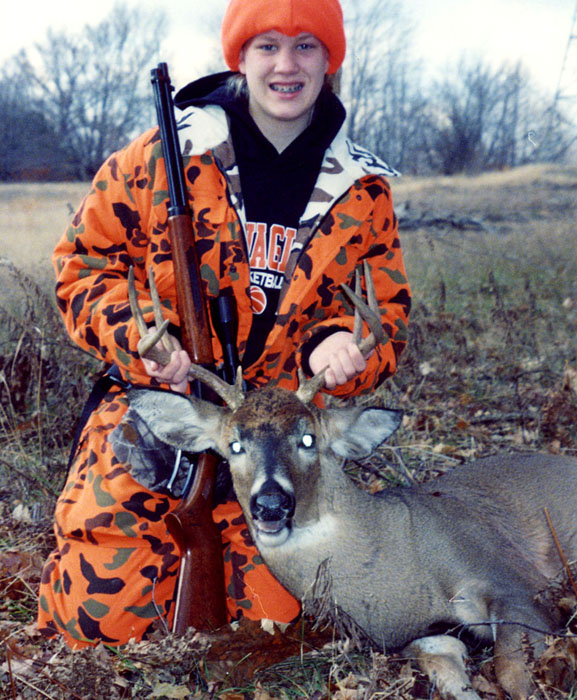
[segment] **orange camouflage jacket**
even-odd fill
[[[342,281],[352,285],[354,271],[363,260],[370,262],[387,341],[369,360],[366,372],[330,393],[349,395],[369,392],[395,372],[399,356],[406,343],[410,295],[387,176],[396,174],[384,162],[348,141],[342,131],[328,149],[312,196],[296,231],[282,286],[277,318],[259,360],[245,370],[247,380],[257,386],[273,381],[294,389],[302,348],[322,327],[339,325],[351,331],[353,324],[352,310],[339,286]],[[119,367],[124,377],[133,383],[151,384],[137,353],[138,333],[128,305],[127,272],[134,265],[139,300],[147,321],[153,319],[146,271],[152,266],[167,318],[178,327],[167,217],[167,182],[157,128],[142,135],[123,150],[111,155],[95,176],[91,189],[56,248],[54,258],[57,274],[57,301],[72,340],[95,357]],[[246,227],[239,177],[225,114],[219,106],[187,108],[178,124],[195,230],[203,284],[207,298],[216,297],[226,287],[232,288],[239,312],[238,347],[242,359],[252,319]],[[214,356],[218,363],[222,354],[214,332]]]

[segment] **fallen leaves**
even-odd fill
[[[333,639],[333,632],[329,630],[318,630],[313,628],[312,624],[304,620],[293,626],[276,626],[272,629],[258,621],[242,619],[231,632],[228,626],[212,634],[199,633],[197,639],[202,639],[207,645],[206,660],[210,668],[210,679],[212,683],[223,682],[236,687],[243,686],[262,670],[291,657],[301,657],[305,654],[319,650]]]
[[[154,687],[152,691],[147,697],[148,698],[182,699],[189,698],[191,694],[190,689],[185,685],[175,685],[170,683],[166,683],[157,683]]]
[[[570,693],[577,685],[577,640],[573,638],[554,638],[549,641],[548,647],[535,664],[534,673],[544,690],[550,690],[554,689],[563,693]]]

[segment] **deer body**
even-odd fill
[[[562,568],[562,563],[544,513],[547,508],[567,560],[577,560],[577,459],[542,455],[508,455],[483,459],[460,467],[424,485],[388,490],[378,497],[359,490],[342,471],[343,459],[368,455],[399,425],[399,413],[372,407],[321,410],[283,389],[265,389],[249,394],[235,411],[195,399],[144,391],[130,392],[131,410],[136,410],[160,440],[192,452],[213,448],[229,461],[235,490],[255,542],[272,573],[298,598],[308,600],[322,571],[332,605],[354,621],[376,644],[385,649],[399,648],[430,633],[434,625],[472,626],[473,633],[496,642],[497,674],[514,698],[526,697],[531,687],[519,652],[525,627],[504,622],[550,631],[558,622],[533,599]]]
[[[301,601],[310,593],[323,562],[327,569],[333,601],[381,647],[401,647],[436,623],[460,624],[518,617],[510,608],[522,607],[525,623],[543,628],[544,616],[535,606],[533,598],[562,567],[544,513],[547,506],[567,556],[577,559],[577,521],[573,509],[577,492],[577,461],[568,458],[516,457],[484,459],[458,469],[424,486],[386,490],[379,498],[358,489],[343,472],[341,462],[330,449],[331,433],[326,434],[327,445],[318,445],[318,462],[302,476],[296,464],[283,465],[283,454],[275,455],[276,446],[284,446],[292,433],[296,442],[303,429],[287,425],[287,406],[283,403],[277,414],[263,392],[255,398],[262,413],[262,435],[250,428],[252,411],[240,409],[238,418],[246,442],[244,462],[255,465],[251,481],[246,481],[244,469],[230,464],[236,492],[259,550],[276,577]],[[280,484],[287,475],[296,497],[289,538],[282,542],[257,530],[251,505],[260,464],[267,464],[269,477],[277,471]],[[320,424],[311,429],[317,439],[327,423],[320,412],[312,410]],[[477,633],[490,637],[490,627],[479,627]],[[271,433],[282,420],[281,427],[271,440]]]
[[[295,517],[291,537],[281,546],[268,546],[256,537],[260,552],[272,571],[295,596],[304,600],[310,593],[320,568],[325,561],[333,600],[382,648],[400,648],[441,621],[449,626],[501,619],[518,619],[517,607],[522,609],[524,622],[541,628],[550,626],[532,600],[562,566],[543,513],[544,504],[555,512],[555,502],[567,495],[542,493],[547,477],[545,473],[532,484],[531,458],[521,458],[518,464],[507,466],[495,460],[481,460],[459,470],[459,476],[466,472],[468,484],[450,474],[420,488],[396,489],[376,498],[357,489],[335,463],[325,467],[331,476],[318,482],[318,494],[322,494],[317,521],[301,527]],[[533,487],[534,500],[526,499],[519,513],[509,492],[511,479],[523,484],[523,491]],[[572,532],[562,532],[565,552],[577,555],[577,522],[573,522]],[[555,477],[572,480],[577,496],[577,464],[569,459]],[[502,490],[487,502],[487,483],[503,484]],[[489,626],[476,629],[478,636],[491,637]]]

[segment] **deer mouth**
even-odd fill
[[[267,520],[253,519],[257,542],[270,546],[277,546],[285,542],[289,537],[291,530],[289,519],[284,518],[279,520]]]

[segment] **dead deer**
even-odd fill
[[[356,487],[342,470],[344,460],[365,458],[395,431],[401,421],[401,412],[367,405],[321,409],[310,402],[322,384],[322,375],[302,382],[297,392],[271,387],[243,394],[240,381],[233,387],[201,368],[193,367],[190,374],[211,385],[227,404],[222,407],[193,397],[139,389],[129,391],[130,410],[136,412],[159,439],[178,449],[197,452],[213,449],[229,462],[236,494],[257,547],[274,575],[299,599],[307,601],[318,587],[321,573],[330,605],[352,621],[378,646],[388,651],[403,648],[417,658],[446,698],[478,698],[468,679],[463,662],[464,646],[456,637],[445,635],[427,636],[435,627],[468,628],[480,638],[494,643],[497,680],[513,699],[525,698],[534,691],[523,653],[523,640],[538,646],[560,621],[535,598],[562,569],[561,552],[570,560],[577,559],[577,459],[562,456],[506,454],[473,461],[423,485],[389,489],[375,497]],[[368,353],[380,336],[378,316],[348,289],[348,293],[374,330],[362,343]],[[145,339],[139,352],[147,354],[159,337]],[[546,515],[556,528],[557,547]],[[140,314],[132,291],[134,314]]]

